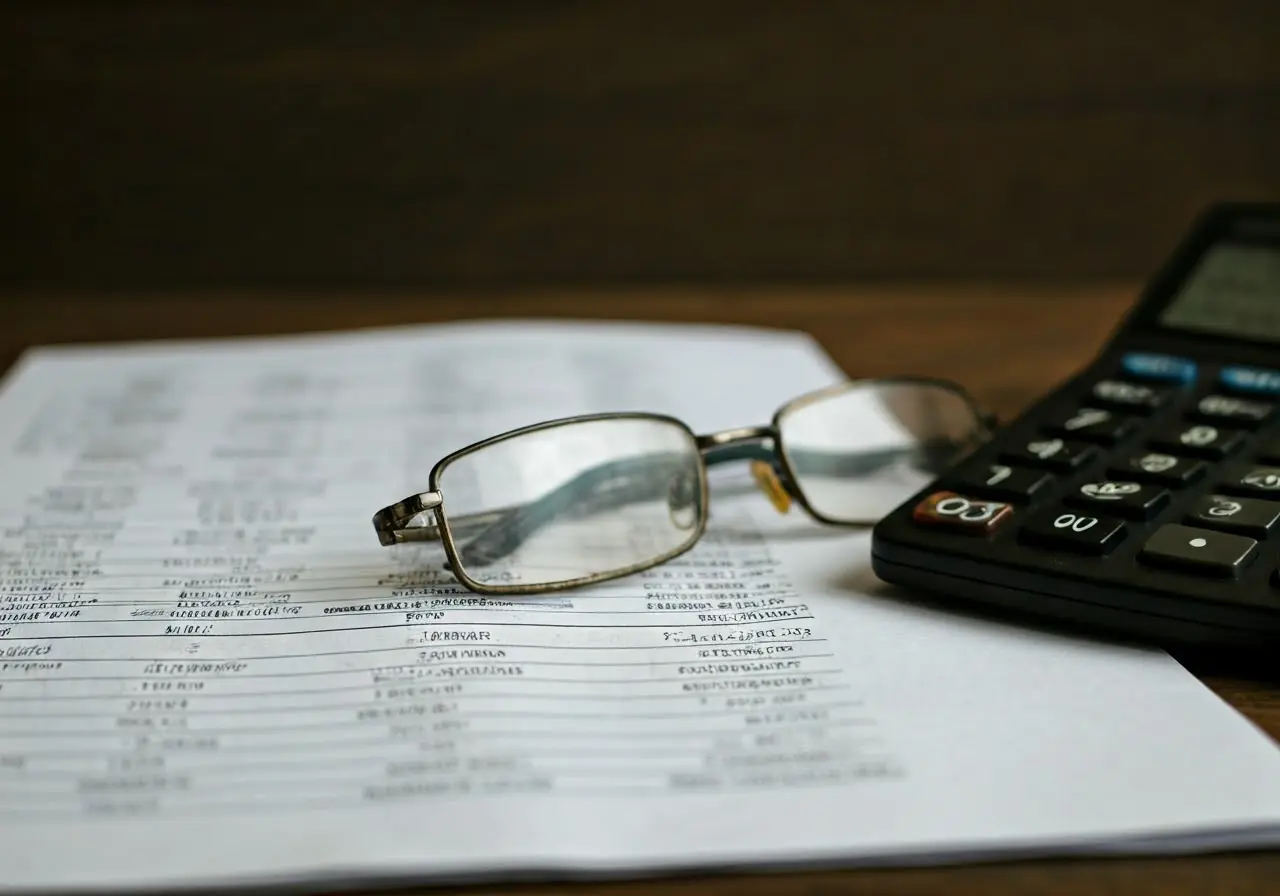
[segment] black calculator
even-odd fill
[[[943,598],[1055,619],[1173,646],[1280,648],[1280,203],[1215,205],[1204,212],[1093,360],[876,524],[872,540],[872,567],[880,579]]]

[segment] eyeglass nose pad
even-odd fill
[[[686,531],[694,528],[698,524],[699,482],[696,476],[691,474],[682,474],[675,477],[672,481],[668,491],[668,500],[669,516],[673,524],[677,529]]]
[[[778,477],[772,465],[762,460],[754,460],[750,465],[750,469],[757,486],[766,496],[779,514],[787,514],[791,506],[791,497],[786,491]]]

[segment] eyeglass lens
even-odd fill
[[[873,523],[930,482],[975,437],[980,423],[977,413],[961,393],[929,382],[861,382],[846,389],[799,401],[779,414],[778,429],[783,455],[806,502],[819,515],[840,523]]]
[[[582,421],[531,431],[482,447],[452,460],[440,471],[437,482],[463,573],[483,585],[543,586],[614,573],[684,550],[698,536],[704,517],[701,462],[693,436],[685,428],[661,418],[611,418]]]

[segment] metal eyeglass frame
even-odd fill
[[[417,541],[442,541],[450,571],[468,590],[485,595],[545,593],[563,591],[620,578],[664,564],[692,549],[704,535],[709,517],[708,467],[736,460],[767,462],[787,499],[797,502],[814,520],[830,525],[865,529],[877,521],[836,519],[815,509],[800,487],[790,458],[782,443],[781,424],[785,415],[806,405],[867,386],[926,386],[946,391],[962,401],[972,416],[973,428],[965,442],[922,443],[913,449],[923,454],[923,469],[936,474],[988,438],[998,424],[995,416],[981,409],[967,391],[953,381],[927,377],[904,376],[854,380],[801,395],[778,408],[767,425],[741,427],[698,435],[683,421],[662,413],[614,412],[571,416],[514,429],[465,446],[441,458],[429,472],[427,490],[380,509],[372,519],[380,544],[388,546]],[[465,553],[475,542],[460,550],[454,538],[454,527],[487,527],[481,535],[491,535],[487,561],[515,549],[539,524],[553,518],[568,501],[601,479],[618,477],[617,463],[587,470],[530,503],[449,519],[439,484],[440,473],[456,460],[492,445],[535,432],[593,421],[626,419],[664,422],[684,431],[698,451],[698,518],[690,536],[677,548],[625,567],[561,581],[521,585],[483,583],[467,575]],[[899,461],[909,450],[897,448],[853,455],[839,455],[842,472],[870,473]],[[410,525],[427,512],[434,514],[435,524]],[[639,467],[645,465],[643,458],[629,458],[618,463]]]

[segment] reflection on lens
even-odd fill
[[[618,417],[574,422],[528,432],[488,445],[450,461],[437,478],[450,529],[461,560],[461,572],[482,585],[523,587],[565,583],[593,576],[616,573],[659,561],[687,548],[697,537],[705,518],[704,483],[698,451],[691,432],[671,421],[645,417]]]
[[[874,522],[929,482],[973,442],[981,424],[971,405],[961,394],[938,385],[901,382],[853,384],[844,389],[801,400],[784,411],[779,421],[782,451],[807,502],[817,514],[841,522]]]

